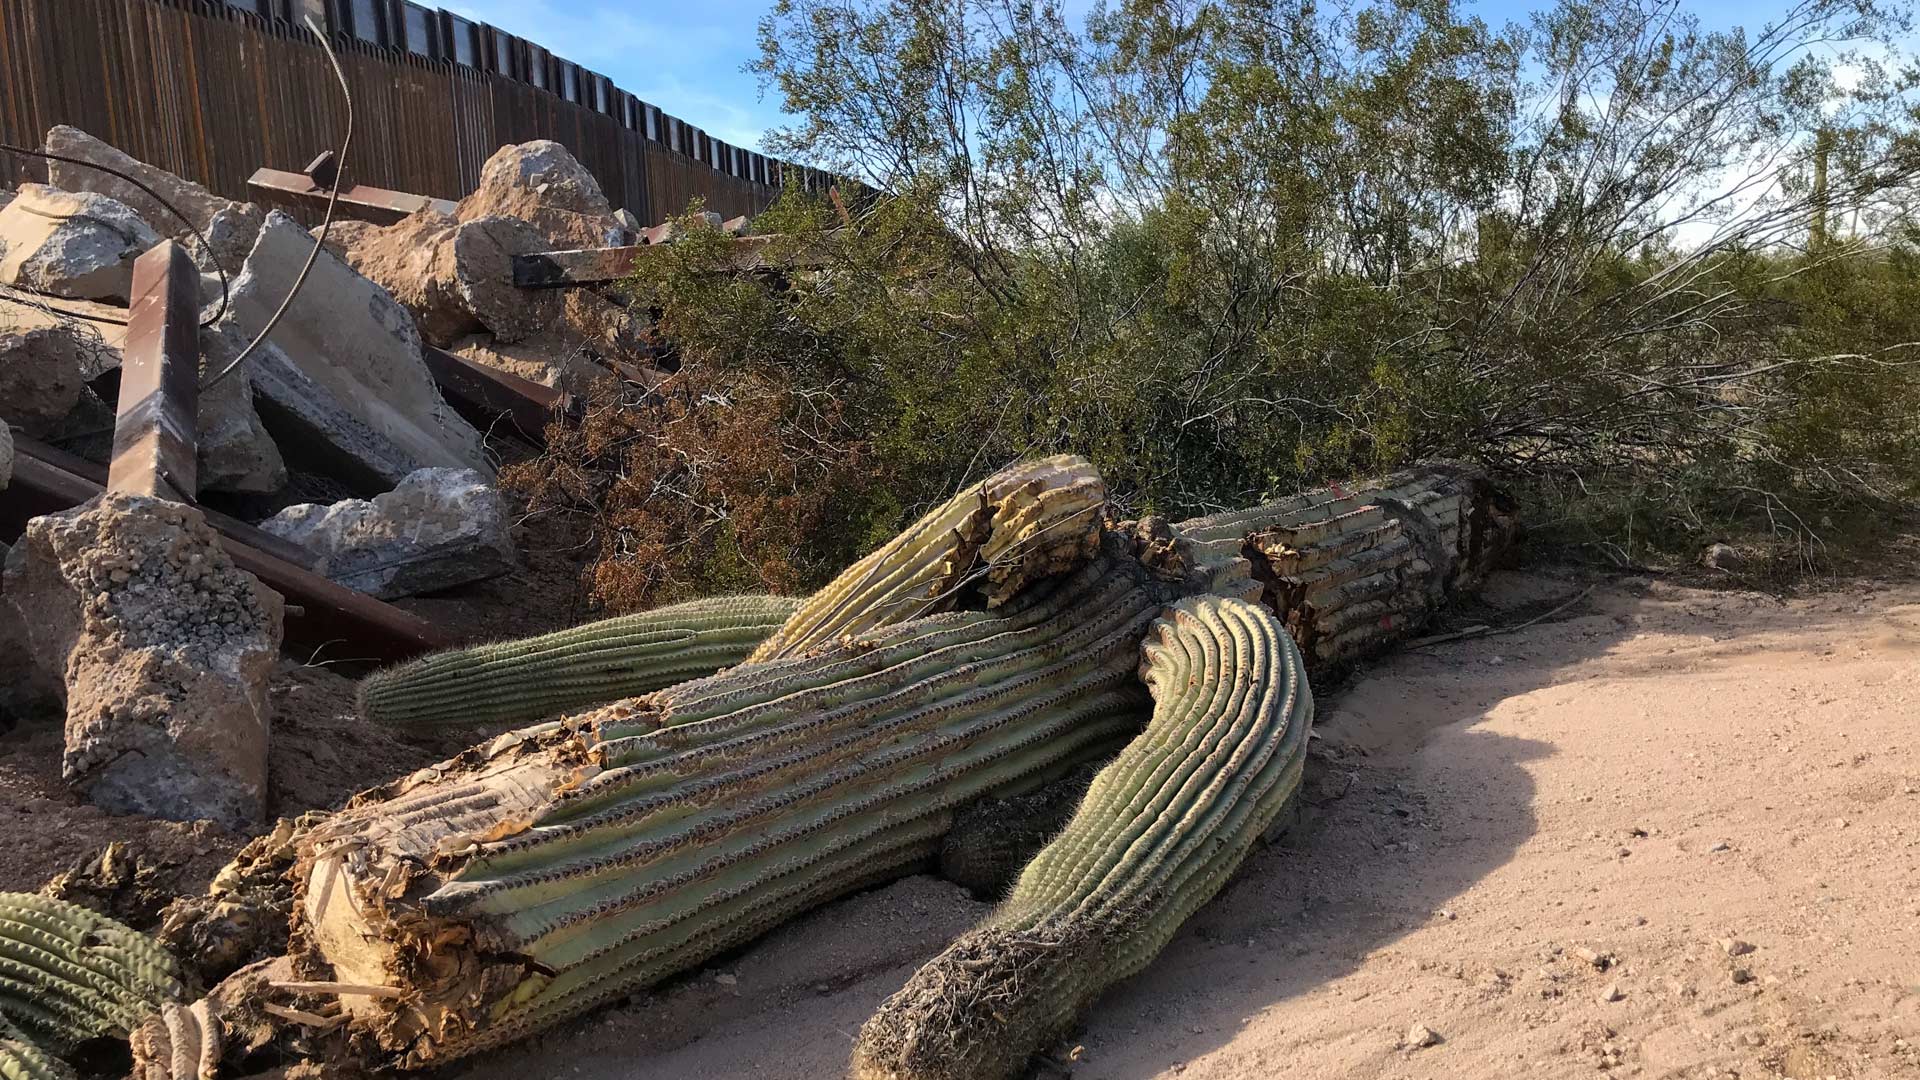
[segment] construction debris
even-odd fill
[[[316,557],[315,570],[343,586],[384,599],[428,593],[509,573],[518,565],[510,530],[510,518],[505,500],[483,475],[471,470],[432,468],[411,473],[395,489],[368,500],[352,499],[325,506],[310,503],[291,506],[261,524],[262,529],[307,549]]]
[[[60,672],[67,717],[63,778],[103,808],[176,820],[211,819],[239,829],[257,823],[265,813],[268,722],[267,682],[282,643],[280,596],[235,566],[198,510],[166,500],[110,493],[73,510],[36,518],[6,560],[5,597],[22,615],[35,657],[43,669]]]
[[[416,469],[438,466],[475,469],[491,476],[480,433],[446,405],[422,359],[419,334],[412,316],[378,285],[361,276],[330,251],[322,249],[275,333],[248,360],[246,370],[266,412],[263,419],[283,449],[313,468],[376,492],[391,487]],[[208,352],[209,369],[221,369],[256,335],[288,295],[314,247],[314,239],[291,218],[277,211],[271,214],[233,287],[229,308],[215,329]]]
[[[197,272],[182,247],[166,240],[140,256],[136,263],[128,339],[120,372],[119,400],[108,488],[117,492],[190,502],[198,496],[196,436],[199,370]]]
[[[0,210],[0,284],[60,297],[125,302],[131,294],[132,265],[137,255],[158,243],[161,237],[133,210],[118,201],[98,194],[66,192],[42,184],[23,184],[12,201]]]
[[[261,168],[248,179],[249,190],[264,202],[288,208],[322,212],[332,200],[336,214],[379,225],[390,225],[421,211],[450,213],[453,204],[447,201],[364,185],[354,185],[340,190],[336,198],[332,193],[332,187],[318,182],[308,174]]]
[[[129,206],[158,231],[186,244],[206,269],[205,255],[193,240],[193,231],[170,212],[160,199],[185,215],[210,243],[212,261],[232,271],[252,248],[265,214],[253,204],[229,200],[210,193],[202,186],[135,159],[116,148],[76,128],[62,125],[49,129],[44,143],[47,152],[116,170],[133,176],[160,196],[159,200],[126,180],[97,168],[57,160],[48,162],[49,185],[68,192],[99,192]]]

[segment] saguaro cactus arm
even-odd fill
[[[1030,863],[997,913],[925,966],[864,1026],[854,1052],[854,1075],[862,1080],[999,1080],[1017,1075],[1033,1052],[1062,1032],[1107,986],[1140,970],[1164,947],[1188,916],[1219,890],[1298,786],[1313,707],[1297,649],[1271,614],[1246,601],[1209,596],[1179,602],[1153,627],[1140,670],[1155,699],[1154,716],[1144,732],[1098,775],[1069,826]]]
[[[357,702],[363,719],[398,725],[491,722],[526,723],[664,688],[741,662],[801,606],[799,599],[750,595],[707,598],[614,618],[530,638],[441,652],[371,674],[360,685]]]

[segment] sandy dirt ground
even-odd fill
[[[1791,600],[1628,579],[1604,584],[1565,614],[1522,631],[1397,653],[1320,692],[1318,761],[1302,823],[1254,858],[1145,973],[1107,994],[1054,1059],[1077,1080],[1481,1077],[1920,1078],[1920,585],[1849,586]],[[763,1077],[814,1080],[842,1075],[851,1039],[874,1005],[987,907],[935,878],[918,877],[826,907],[689,979],[450,1073],[465,1080]],[[1497,575],[1477,616],[1498,626],[1578,591],[1579,584],[1547,573]],[[1433,1033],[1431,1045],[1409,1044],[1416,1025]]]

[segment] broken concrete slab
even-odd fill
[[[130,207],[98,193],[62,191],[47,185],[23,184],[15,199],[0,209],[0,283],[60,297],[124,302],[130,297],[133,260],[160,242],[160,235]]]
[[[608,369],[595,362],[583,342],[557,343],[540,339],[518,343],[502,343],[486,335],[474,335],[455,343],[450,351],[466,360],[585,399],[596,383],[609,377]]]
[[[297,298],[269,338],[245,364],[266,423],[284,455],[371,491],[390,488],[421,467],[471,468],[492,475],[480,433],[454,412],[440,393],[422,359],[419,332],[412,315],[385,290],[356,271],[331,250],[322,249]],[[229,309],[203,347],[209,364],[223,367],[262,328],[287,295],[316,241],[296,221],[277,211],[271,214],[233,287]]]
[[[6,559],[5,597],[23,617],[32,651],[43,669],[58,671],[67,710],[63,779],[104,809],[181,820],[210,819],[238,829],[257,824],[265,812],[269,707],[267,684],[281,644],[283,604],[279,595],[236,566],[198,509],[155,498],[108,493],[71,510],[34,519]]]
[[[47,151],[110,167],[136,177],[191,220],[207,236],[214,258],[231,273],[237,269],[253,246],[265,216],[259,207],[218,197],[197,184],[136,159],[77,128],[61,125],[49,129],[45,145]],[[204,255],[190,230],[155,198],[120,177],[80,165],[51,161],[47,165],[51,185],[72,192],[88,191],[106,195],[130,207],[157,230],[184,243],[205,269]]]
[[[330,505],[304,504],[289,507],[261,524],[262,529],[304,547],[317,557],[316,570],[337,583],[385,599],[431,592],[498,576],[517,566],[507,502],[485,477],[472,470],[424,469],[410,475],[393,490],[369,500],[347,500]]]
[[[548,242],[544,247],[595,247],[618,243],[623,227],[594,177],[559,143],[549,140],[539,140],[502,147],[484,164],[478,188],[461,202],[455,216],[464,223],[495,215],[517,218],[532,225]]]
[[[454,278],[452,283],[465,309],[501,342],[511,344],[543,331],[559,315],[559,305],[544,297],[527,292],[515,285],[512,269],[514,256],[540,250],[546,238],[525,220],[504,216],[487,216],[460,223],[452,240]]]

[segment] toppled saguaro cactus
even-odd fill
[[[944,613],[813,649],[804,657],[751,665],[510,736],[416,776],[314,830],[295,940],[307,959],[344,983],[394,989],[341,998],[355,1028],[401,1065],[442,1062],[513,1039],[691,967],[826,900],[903,873],[934,856],[955,807],[983,796],[1019,790],[1114,749],[1139,729],[1147,701],[1133,674],[1139,640],[1175,588],[1154,578],[1116,547],[1076,571],[1030,588],[996,613]]]
[[[70,1066],[32,1042],[27,1036],[12,1024],[0,1017],[0,1078],[7,1080],[74,1080],[77,1074]]]
[[[1025,868],[1007,901],[986,923],[965,935],[923,968],[868,1021],[855,1045],[854,1075],[862,1080],[999,1080],[1017,1075],[1032,1052],[1060,1033],[1108,986],[1146,967],[1193,912],[1220,889],[1298,786],[1313,708],[1297,649],[1269,613],[1246,601],[1209,596],[1179,602],[1158,622],[1145,648],[1140,674],[1156,698],[1153,716],[1145,731],[1096,777],[1073,821]]]
[[[1280,618],[1314,667],[1336,664],[1377,649],[1409,633],[1447,599],[1476,586],[1510,538],[1514,525],[1508,501],[1476,472],[1444,466],[1428,466],[1377,481],[1318,489],[1251,509],[1182,522],[1171,529],[1186,545],[1185,557],[1207,575],[1211,592],[1259,599]]]
[[[746,595],[700,599],[529,638],[442,652],[374,673],[361,683],[357,699],[362,718],[397,725],[491,722],[529,722],[667,687],[741,662],[800,607],[799,599]]]
[[[0,893],[0,1014],[13,1030],[0,1033],[0,1076],[12,1076],[7,1063],[16,1063],[22,1076],[59,1075],[45,1053],[66,1054],[91,1038],[124,1037],[164,1003],[178,1001],[185,992],[174,959],[155,941],[117,922],[73,904],[31,894]]]
[[[1009,467],[934,509],[902,534],[858,562],[809,599],[749,657],[757,662],[799,655],[815,645],[954,608],[970,588],[977,588],[991,607],[998,607],[1030,580],[1075,566],[1097,548],[1105,504],[1105,485],[1092,465],[1078,456],[1062,455]]]

